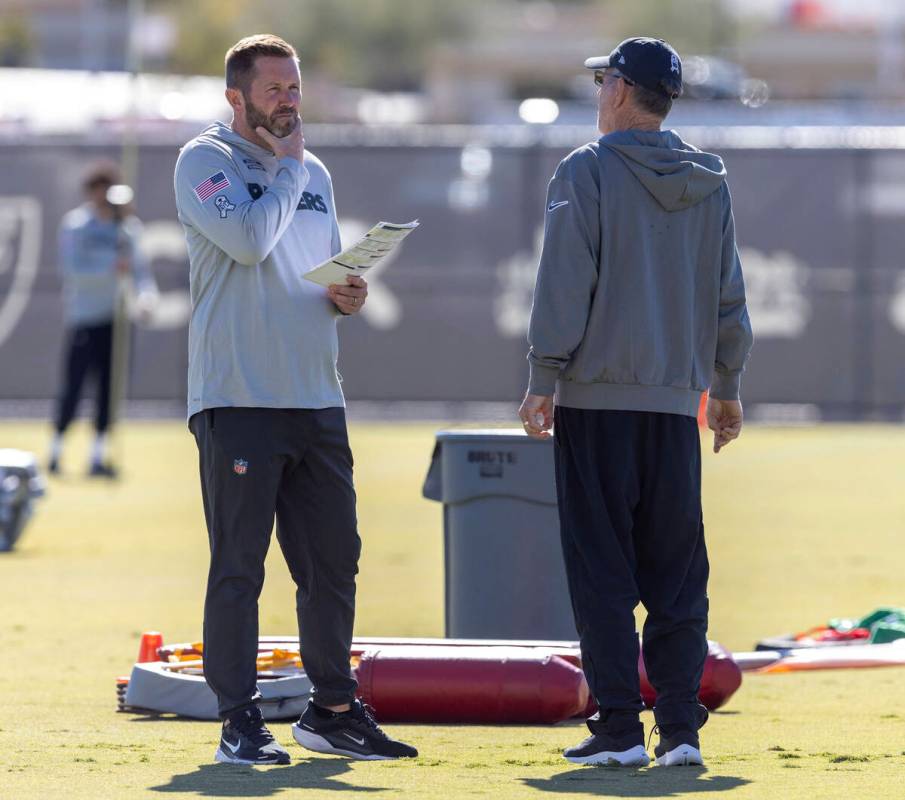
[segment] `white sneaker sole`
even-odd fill
[[[656,764],[660,766],[703,766],[703,761],[701,751],[691,745],[683,744],[656,758]]]
[[[568,762],[577,764],[596,765],[615,767],[646,767],[650,762],[649,756],[643,745],[638,745],[628,750],[619,752],[611,751],[603,751],[587,756],[564,756]]]
[[[225,751],[218,746],[214,758],[215,762],[222,763],[257,766],[288,765],[288,761],[281,762],[277,760],[267,761],[254,761],[247,759],[241,759],[232,754]]]
[[[292,727],[292,734],[296,742],[306,749],[320,753],[338,755],[358,760],[395,760],[392,756],[373,754],[368,755],[335,747],[324,738],[313,732],[307,730],[294,723]]]

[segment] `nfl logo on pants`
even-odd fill
[[[241,459],[235,459],[233,465],[233,471],[238,475],[245,475],[247,471],[248,465],[248,461]]]

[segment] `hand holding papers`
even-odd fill
[[[366,276],[367,272],[391,252],[418,226],[420,222],[416,220],[403,224],[380,222],[369,230],[358,242],[304,275],[305,279],[326,287],[332,284],[345,285],[347,276]]]

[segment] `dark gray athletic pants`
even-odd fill
[[[90,375],[97,381],[95,428],[98,433],[104,433],[109,428],[113,322],[107,322],[102,324],[75,327],[70,330],[65,358],[64,381],[58,401],[55,425],[56,431],[61,434],[67,430],[75,415],[85,379]]]
[[[355,579],[361,544],[357,531],[352,455],[348,443],[344,409],[227,408],[208,409],[192,416],[189,425],[199,448],[202,494],[211,554],[204,614],[204,663],[206,680],[217,696],[221,719],[257,701],[256,660],[258,641],[258,598],[264,582],[264,563],[276,517],[277,538],[297,588],[296,602],[302,659],[318,705],[340,705],[354,699],[357,684],[351,673],[350,655],[355,603]]]
[[[706,590],[709,571],[701,509],[700,440],[696,419],[687,416],[645,412],[555,408],[555,467],[564,559],[586,678],[602,712],[635,713],[641,710],[638,664],[639,647],[633,612],[640,600],[648,612],[643,631],[643,653],[648,676],[658,695],[655,714],[658,724],[698,727],[701,716],[697,700],[707,649],[706,637],[708,605]]]

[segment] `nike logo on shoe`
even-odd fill
[[[568,199],[563,201],[551,202],[548,207],[547,211],[551,212],[559,208],[568,204],[569,203]]]
[[[364,746],[365,740],[363,737],[359,739],[346,732],[343,732],[344,737],[345,736],[360,746]]]
[[[224,739],[223,742],[230,751],[234,754],[236,754],[240,748],[240,742],[238,742],[234,745]]]

